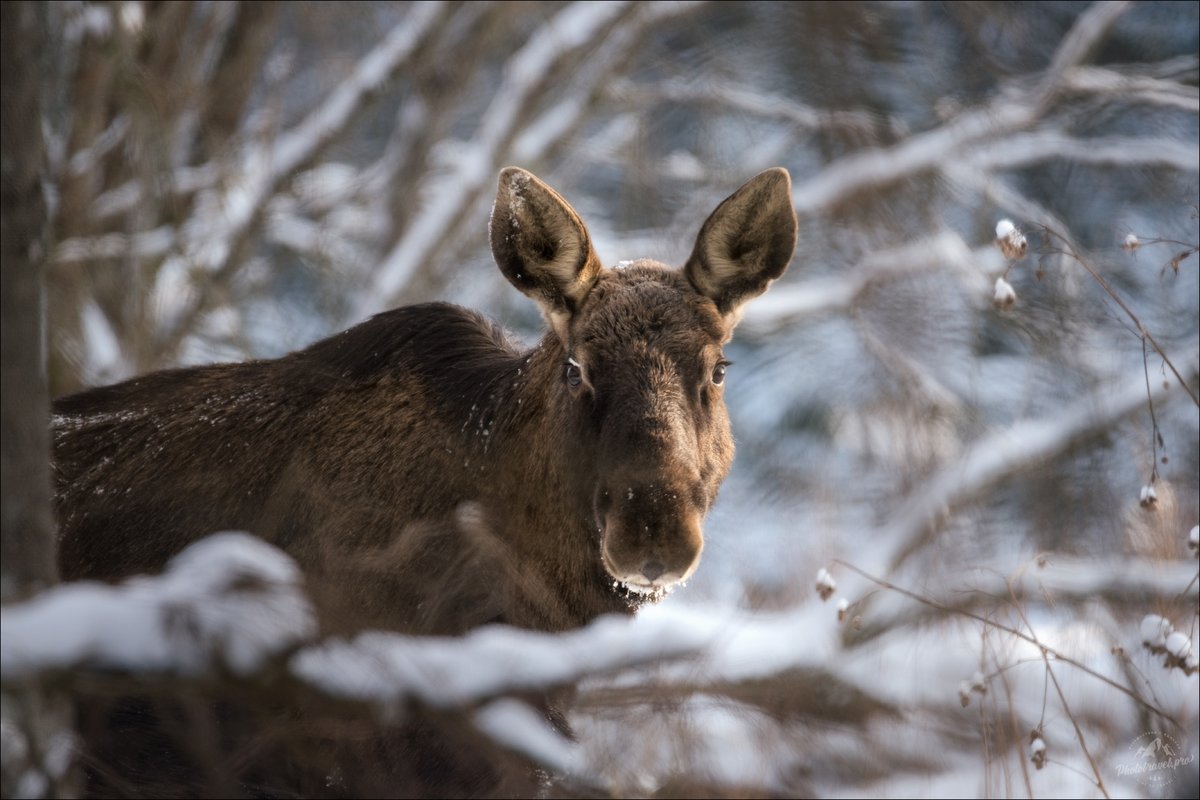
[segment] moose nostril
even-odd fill
[[[656,559],[645,563],[641,571],[644,577],[649,581],[653,581],[665,572],[665,565]]]

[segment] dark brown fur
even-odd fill
[[[645,260],[623,269],[602,269],[583,224],[562,198],[524,170],[503,171],[492,222],[492,250],[506,278],[540,305],[552,329],[532,351],[520,352],[497,327],[472,311],[441,303],[395,309],[281,359],[170,370],[59,399],[54,405],[54,456],[63,577],[113,579],[162,568],[168,558],[199,537],[221,529],[251,530],[292,554],[310,574],[330,578],[359,607],[397,628],[453,631],[491,620],[553,631],[581,625],[602,613],[630,611],[640,600],[692,574],[702,548],[701,522],[732,462],[733,444],[720,386],[712,379],[742,306],[784,271],[796,243],[787,172],[775,169],[758,176],[723,203],[704,225],[692,257],[681,271]],[[418,623],[414,607],[432,599],[411,587],[470,564],[503,588],[501,601],[483,600],[459,622],[439,613]]]

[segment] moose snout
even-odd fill
[[[693,493],[650,484],[639,486],[629,485],[604,493],[604,507],[597,509],[603,524],[601,548],[604,566],[611,576],[635,591],[651,592],[687,579],[695,571],[703,546],[702,523],[704,514],[692,501]]]

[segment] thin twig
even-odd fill
[[[922,604],[951,615],[957,615],[969,618],[1003,631],[1019,638],[1042,649],[1057,660],[1074,666],[1080,670],[1126,695],[1137,703],[1178,727],[1181,725],[1164,711],[1115,681],[1080,662],[1041,642],[1017,629],[967,610],[950,607],[870,574],[850,563],[840,559],[834,559],[833,562],[848,569],[882,588],[890,590]]]

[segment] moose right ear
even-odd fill
[[[498,190],[490,222],[490,243],[495,261],[510,283],[537,302],[548,322],[561,338],[566,338],[566,325],[596,281],[602,266],[592,247],[588,233],[578,214],[559,194],[526,170],[508,166],[500,173]]]
[[[784,168],[774,168],[761,173],[747,182],[718,206],[701,228],[692,254],[684,268],[684,273],[695,289],[713,300],[719,311],[732,325],[738,321],[745,302],[765,292],[771,282],[782,275],[792,258],[797,243],[797,218],[792,204],[790,176]]]

